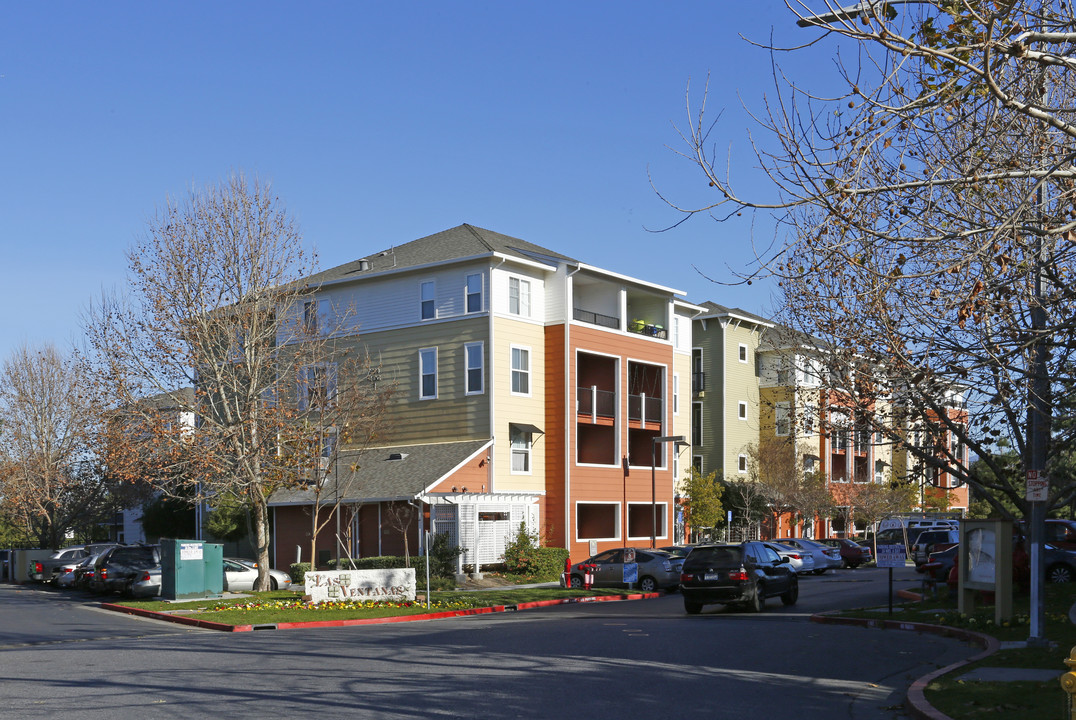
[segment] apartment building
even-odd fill
[[[477,568],[502,560],[505,544],[523,524],[547,544],[569,548],[573,558],[611,547],[672,542],[675,476],[692,455],[672,438],[690,435],[691,419],[688,400],[692,354],[692,319],[704,310],[684,300],[681,291],[606,270],[523,240],[466,224],[427,237],[379,251],[305,279],[312,295],[305,311],[336,334],[339,345],[368,354],[380,365],[378,380],[395,388],[377,447],[360,450],[344,447],[326,474],[335,515],[318,544],[318,561],[326,560],[339,539],[353,557],[392,554],[421,551],[425,530],[447,533],[464,551],[459,566]],[[315,493],[299,486],[273,495],[275,565],[283,567],[297,559],[310,538]],[[324,368],[320,375],[332,379],[336,369]]]

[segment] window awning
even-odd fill
[[[544,434],[544,431],[532,424],[524,423],[509,423],[511,428],[514,428],[520,431],[533,434]]]

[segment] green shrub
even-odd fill
[[[430,546],[430,568],[432,576],[450,578],[454,578],[457,565],[457,559],[463,551],[460,547],[450,545],[448,533],[438,533],[433,536]]]
[[[507,544],[505,554],[505,569],[509,574],[532,576],[544,578],[556,578],[564,571],[565,563],[570,553],[566,548],[543,547],[539,545],[537,535],[527,531],[525,524],[521,522],[515,538]]]
[[[289,574],[293,582],[299,584],[303,584],[305,580],[305,573],[311,571],[312,567],[310,562],[292,563],[289,568]]]

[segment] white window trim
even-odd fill
[[[437,399],[439,390],[438,365],[438,347],[419,348],[419,399],[424,400]],[[433,357],[433,373],[423,373],[423,360],[424,354],[432,351]],[[424,395],[424,377],[428,374],[432,374],[434,381],[434,393],[431,395]]]
[[[306,411],[310,409],[310,370],[319,369],[326,371],[326,407],[333,407],[337,398],[337,363],[316,363],[300,368],[298,381],[299,389],[299,410]]]
[[[657,502],[658,516],[663,526],[661,534],[655,534],[655,539],[668,539],[668,503],[664,502]],[[646,502],[628,502],[628,514],[630,518],[632,507],[642,507],[648,510],[652,509],[652,503]],[[639,540],[648,539],[652,536],[647,534],[643,536],[634,536],[628,535],[627,540]]]
[[[786,402],[777,402],[774,407],[774,424],[775,436],[782,437],[788,437],[791,433],[792,416],[791,418],[792,409],[790,403]],[[783,411],[785,418],[785,429],[783,433],[781,430],[782,425],[780,417]]]
[[[474,314],[481,313],[484,309],[485,301],[484,284],[484,277],[482,273],[470,273],[465,276],[464,289],[464,314]],[[477,292],[479,299],[479,306],[478,310],[469,310],[469,299],[472,294],[469,288],[469,280],[473,277],[477,277],[479,281],[479,288]]]
[[[738,343],[738,361],[744,364],[749,364],[749,345],[742,343]]]
[[[738,457],[737,472],[741,474],[746,474],[748,471],[748,456],[745,454],[739,454]]]
[[[419,286],[420,303],[419,304],[419,318],[421,321],[436,320],[438,316],[437,301],[437,293],[436,280],[431,279],[420,281]],[[431,301],[433,310],[431,317],[423,317],[423,304]],[[432,297],[427,301],[423,296],[424,289],[427,285],[432,287]]]
[[[672,377],[673,415],[677,416],[679,415],[680,395],[680,374],[674,372]]]
[[[748,403],[745,401],[739,401],[738,404],[738,419],[742,421],[748,420]]]
[[[531,397],[533,390],[533,376],[532,369],[533,365],[532,358],[533,354],[530,346],[525,346],[512,344],[510,347],[509,361],[510,377],[509,387],[511,395],[519,397]],[[517,370],[513,365],[513,359],[515,349],[527,352],[527,366],[525,370]],[[514,388],[514,377],[517,372],[524,372],[527,380],[527,392],[517,392]]]
[[[485,366],[484,341],[465,343],[464,348],[464,395],[480,395],[485,393]],[[469,363],[470,361],[470,354],[469,349],[476,346],[479,350],[479,364],[477,368],[472,368]],[[470,372],[474,369],[479,370],[479,389],[470,389]]]
[[[623,533],[621,511],[621,502],[585,501],[576,501],[575,505],[574,520],[574,533],[576,542],[586,543],[592,541],[600,542],[620,540]],[[598,505],[611,506],[615,508],[615,535],[611,537],[597,538],[584,538],[579,536],[579,505]]]

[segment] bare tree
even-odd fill
[[[0,499],[7,513],[37,539],[40,547],[58,549],[68,533],[77,527],[99,521],[111,508],[112,495],[108,478],[100,472],[96,453],[100,422],[99,406],[84,368],[76,357],[65,355],[51,344],[39,348],[21,347],[4,361],[0,377]]]
[[[679,209],[726,219],[749,209],[773,213],[780,233],[776,244],[757,248],[758,265],[735,276],[741,281],[767,275],[780,281],[785,303],[784,322],[823,341],[829,347],[827,382],[851,399],[850,407],[922,466],[975,486],[1004,515],[1007,501],[1027,511],[1022,482],[999,458],[999,439],[1018,450],[1026,468],[1051,471],[1050,508],[1070,503],[1076,493],[1076,478],[1054,462],[1058,448],[1071,447],[1071,427],[1049,427],[1055,393],[1072,385],[1076,283],[1072,282],[1076,249],[1076,85],[1073,46],[1076,34],[1072,5],[1058,0],[993,3],[982,0],[940,0],[910,4],[861,3],[853,13],[838,12],[835,4],[789,2],[789,23],[799,17],[812,44],[833,41],[835,78],[844,93],[822,98],[775,65],[776,92],[757,116],[763,133],[751,140],[758,162],[773,182],[773,194],[747,197],[708,143],[712,126],[701,112],[693,117],[683,153],[698,165],[718,197],[709,207]],[[979,457],[990,472],[974,473],[965,458]]]
[[[161,492],[193,491],[201,499],[221,493],[235,496],[251,507],[259,568],[258,589],[268,589],[269,498],[275,490],[309,481],[303,470],[319,466],[325,449],[309,442],[309,427],[342,427],[349,423],[376,422],[376,418],[352,418],[348,414],[356,405],[345,398],[374,392],[347,321],[349,308],[327,307],[301,280],[315,270],[315,259],[302,248],[298,227],[268,186],[236,174],[222,184],[191,192],[183,202],[170,201],[151,218],[144,238],[128,252],[130,298],[106,297],[87,314],[86,329],[99,361],[100,376],[111,392],[124,436],[110,443],[109,470],[129,478],[150,477]],[[170,394],[171,410],[165,414],[144,399]],[[176,415],[197,422],[175,422]]]

